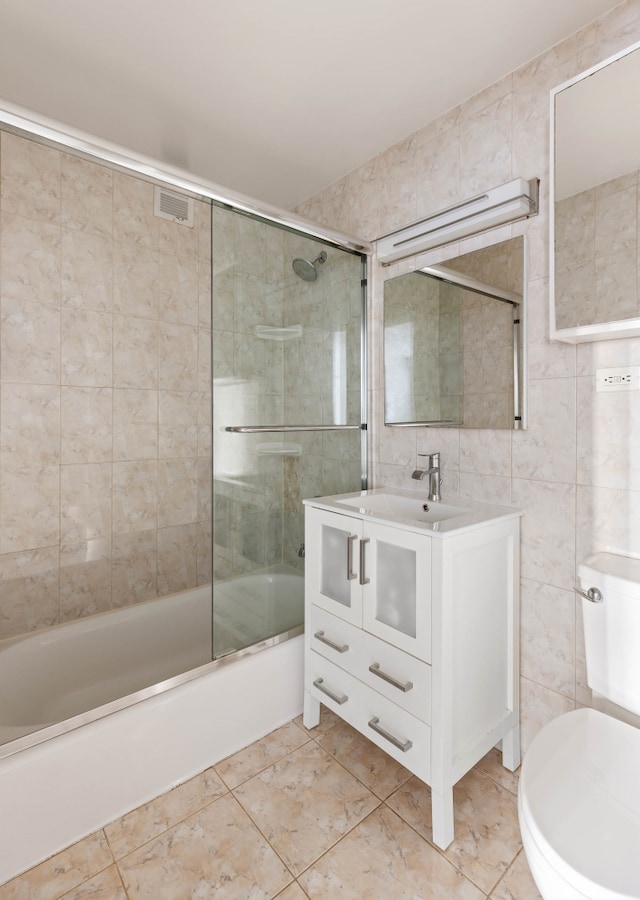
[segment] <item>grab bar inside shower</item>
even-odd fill
[[[363,430],[367,427],[364,425],[269,425],[265,426],[250,425],[246,426],[225,426],[225,432],[244,433],[288,432],[304,432],[327,431],[350,430]]]

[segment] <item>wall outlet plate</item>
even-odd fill
[[[596,389],[598,392],[615,391],[623,391],[636,390],[640,389],[640,366],[624,366],[626,367],[604,368],[596,370]]]

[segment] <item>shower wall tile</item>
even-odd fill
[[[157,562],[157,531],[154,527],[152,530],[113,535],[111,569],[112,599],[112,607],[117,608],[152,599],[158,595]]]
[[[56,624],[58,616],[59,548],[56,546],[29,551],[0,554],[0,594],[2,598],[0,605],[0,640]]]
[[[69,544],[97,538],[110,538],[112,529],[111,511],[112,479],[112,463],[64,465],[60,467],[60,543]]]
[[[60,418],[60,460],[62,464],[106,462],[112,460],[113,430],[113,392],[111,388],[76,387],[64,386],[60,388],[61,409]],[[27,452],[26,446],[22,452]]]
[[[60,309],[44,303],[30,302],[7,298],[2,298],[0,302],[1,306],[0,321],[0,377],[4,383],[9,382],[45,384],[60,384]],[[37,354],[32,351],[35,346],[39,349]]]
[[[63,384],[103,387],[110,387],[113,381],[113,360],[112,356],[113,340],[112,316],[91,311],[70,309],[63,308],[61,312],[61,378]]]
[[[197,267],[192,260],[185,260],[178,257],[165,255],[160,253],[158,263],[158,314],[160,319],[164,321],[197,326],[199,318],[198,309],[198,276]]]
[[[166,526],[183,525],[196,522],[198,518],[198,459],[159,459],[158,464],[158,525],[161,529]]]
[[[114,253],[111,241],[101,235],[75,231],[65,229],[62,234],[61,247],[61,303],[66,306],[93,310],[104,313],[111,312],[113,307],[113,287]]]
[[[113,502],[112,509],[114,534],[149,530],[157,527],[157,512],[158,508],[157,493],[158,464],[156,460],[113,463]]]
[[[61,167],[62,179],[61,205],[62,213],[62,223],[65,227],[113,238],[113,172],[105,167],[67,154],[63,154]]]
[[[32,141],[5,132],[2,136],[2,154],[0,162],[0,188],[3,212],[14,213],[41,221],[59,222],[61,213],[61,153]]]
[[[61,544],[60,553],[59,622],[66,622],[109,610],[111,606],[111,552],[110,541],[107,537],[68,544]]]
[[[154,390],[118,389],[113,390],[113,461],[157,459],[159,442],[158,427],[158,392]]]
[[[60,461],[60,388],[54,385],[20,384],[9,383],[2,386],[0,392],[0,455],[3,467],[46,466],[57,465]]]
[[[0,256],[0,292],[5,299],[29,300],[56,305],[60,304],[61,266],[61,230],[59,225],[2,212],[1,221]]]
[[[113,303],[115,312],[127,316],[136,316],[149,319],[157,319],[159,307],[159,263],[157,251],[132,242],[127,244],[116,243],[114,249],[114,292]]]
[[[0,534],[0,553],[8,553],[56,545],[59,540],[59,468],[54,466],[5,469],[0,473],[0,509],[2,509],[2,530]]]
[[[115,315],[113,323],[113,383],[116,388],[156,389],[158,385],[158,323],[139,318]]]
[[[137,245],[138,249],[158,249],[158,227],[159,219],[153,214],[154,202],[154,185],[133,177],[113,172],[113,204],[114,208],[113,231],[114,240],[122,245]]]
[[[198,342],[197,329],[186,325],[174,325],[161,322],[159,326],[158,345],[158,387],[163,390],[176,391],[192,391],[197,390],[198,382]]]
[[[196,457],[198,453],[198,392],[181,392],[159,391],[158,396],[158,455],[160,459],[174,457]]]
[[[174,593],[192,588],[197,585],[197,525],[182,525],[158,529],[158,592],[160,596]]]
[[[192,228],[164,219],[158,219],[158,250],[163,254],[177,257],[194,265],[198,263],[199,245],[199,231],[197,227]],[[200,211],[204,204],[196,201],[194,215],[197,221],[200,217]]]

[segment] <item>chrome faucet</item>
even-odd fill
[[[432,502],[437,502],[441,500],[440,489],[441,484],[440,465],[440,452],[430,454],[418,454],[418,456],[427,457],[428,465],[428,469],[415,469],[411,477],[416,480],[422,480],[425,476],[429,475],[429,489],[428,500]]]

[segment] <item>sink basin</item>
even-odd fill
[[[405,519],[427,523],[434,523],[457,517],[464,516],[470,512],[469,508],[438,502],[431,502],[424,498],[403,496],[393,493],[382,492],[374,494],[342,499],[340,503],[370,514]]]

